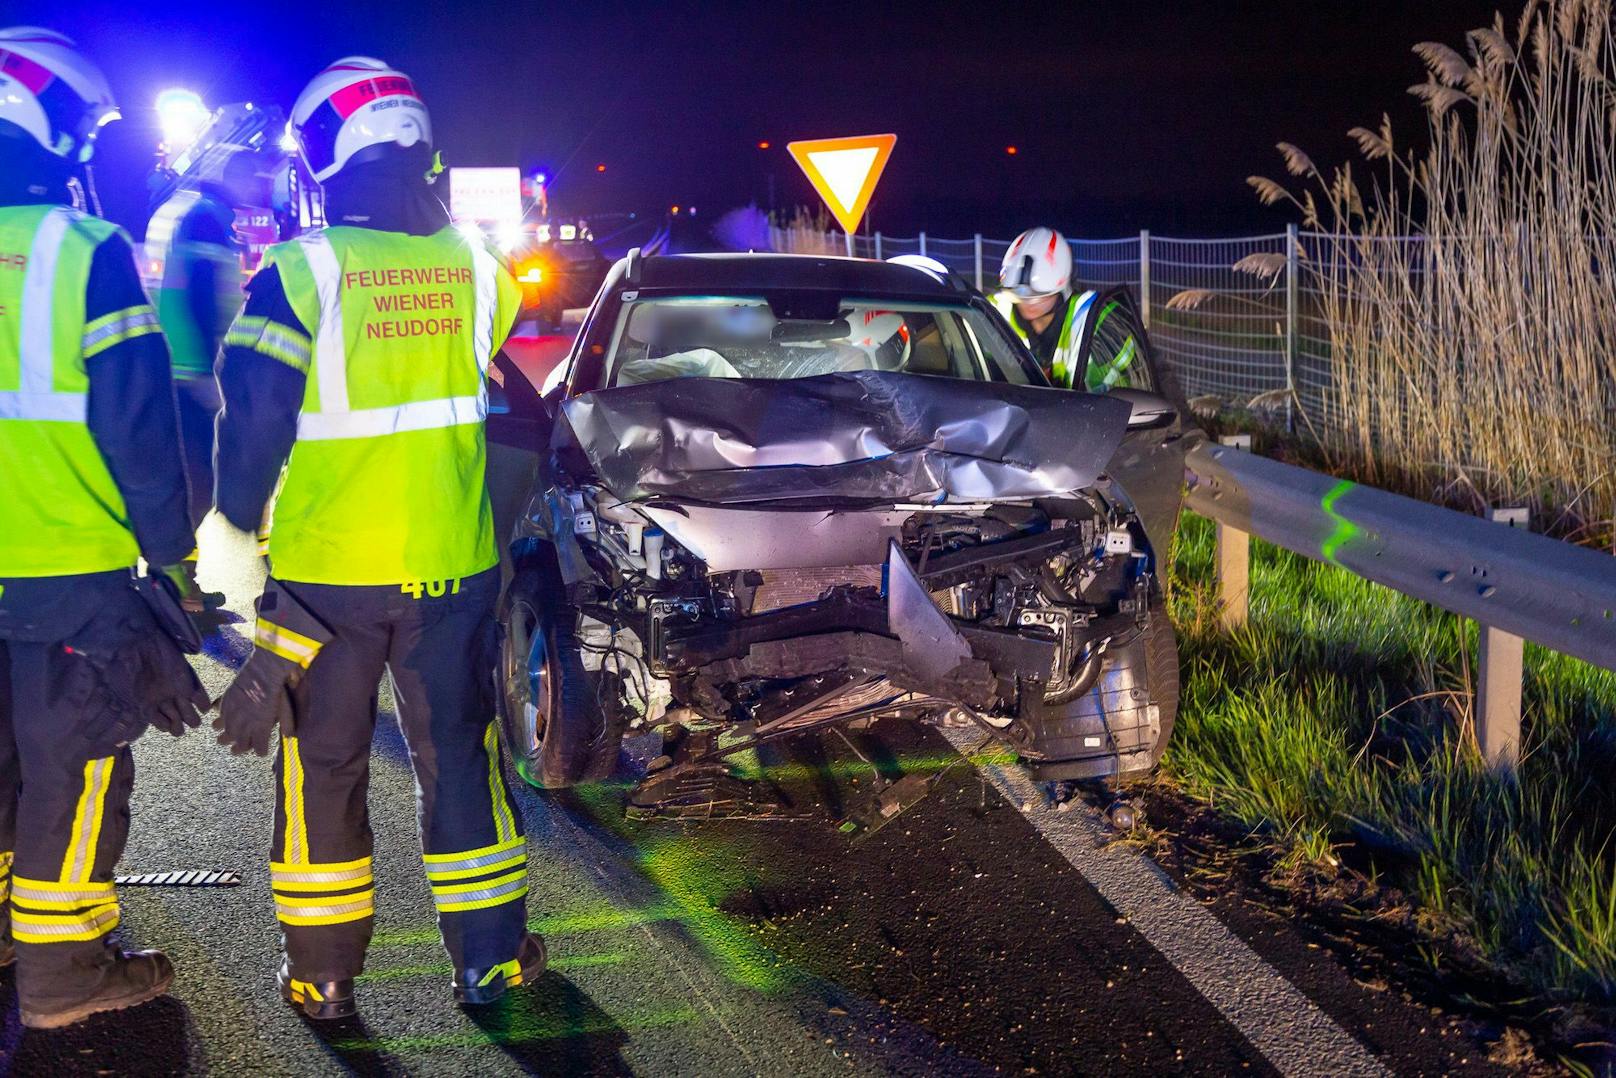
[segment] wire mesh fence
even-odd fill
[[[1207,239],[1156,236],[1149,233],[1114,239],[1067,238],[1073,252],[1075,288],[1128,287],[1138,296],[1156,355],[1173,370],[1187,397],[1210,406],[1231,405],[1267,414],[1320,436],[1342,430],[1338,372],[1332,354],[1330,281],[1338,279],[1343,259],[1361,257],[1342,237],[1294,230],[1264,235]],[[919,254],[935,259],[989,291],[1011,241],[978,235],[965,239],[928,236],[899,237],[878,233],[853,236],[850,250],[859,257],[882,258]],[[848,247],[841,232],[804,236],[776,229],[776,249],[838,254]],[[1419,244],[1418,237],[1397,237],[1377,242]]]

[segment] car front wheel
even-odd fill
[[[501,716],[507,746],[524,781],[543,788],[562,788],[607,777],[615,767],[624,731],[612,676],[586,670],[577,639],[577,612],[568,604],[553,550],[545,547],[523,560],[509,588],[502,617],[502,641],[499,669]]]

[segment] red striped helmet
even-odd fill
[[[9,124],[29,135],[50,153],[76,163],[88,162],[93,152],[93,143],[100,126],[120,116],[103,72],[79,53],[71,39],[55,32],[34,27],[0,28],[0,124]]]
[[[1003,259],[1000,272],[1000,286],[1020,299],[1033,299],[1062,292],[1069,284],[1073,266],[1072,254],[1068,243],[1060,233],[1047,227],[1035,227],[1021,234],[1011,245]]]
[[[337,60],[308,83],[294,105],[288,126],[315,178],[323,183],[342,169],[355,155],[372,146],[432,144],[431,123],[427,110],[409,78],[376,58],[354,56]]]

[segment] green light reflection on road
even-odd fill
[[[794,977],[780,968],[783,960],[754,941],[738,921],[718,909],[731,894],[751,889],[758,881],[742,868],[747,859],[740,855],[721,855],[718,846],[737,846],[733,840],[724,842],[710,829],[698,837],[690,832],[668,833],[631,829],[624,817],[622,802],[614,791],[582,786],[575,791],[597,823],[633,845],[641,872],[660,890],[677,913],[674,918],[691,933],[723,975],[735,983],[762,993],[775,993],[785,988]]]
[[[415,1036],[389,1036],[332,1040],[329,1045],[335,1050],[345,1052],[381,1052],[403,1054],[449,1049],[478,1049],[491,1043],[513,1045],[624,1031],[653,1029],[691,1023],[701,1018],[694,1007],[685,1006],[618,1015],[592,1014],[580,1018],[559,1014],[510,1013],[511,1024],[495,1032],[461,1032]]]
[[[637,826],[626,819],[622,802],[627,783],[606,781],[577,787],[571,792],[597,825],[627,845],[637,868],[660,893],[660,899],[639,907],[619,908],[606,899],[577,912],[534,918],[529,927],[547,937],[623,930],[660,922],[676,922],[688,931],[722,975],[735,984],[766,994],[780,993],[805,975],[755,939],[751,922],[721,911],[731,897],[757,890],[770,862],[744,838],[712,829],[672,830],[666,823]],[[877,767],[861,759],[840,759],[813,764],[792,762],[763,764],[750,749],[730,761],[738,778],[786,783],[826,776],[844,780],[876,777]],[[958,765],[1006,766],[1018,760],[1014,753],[1000,750],[962,756],[953,753],[900,759],[904,774],[933,774]],[[439,939],[434,929],[381,933],[372,942],[373,949],[431,944]],[[552,961],[552,968],[563,969],[560,958]],[[380,977],[413,975],[382,972]]]
[[[356,983],[362,983],[431,976],[452,976],[454,967],[448,963],[405,966],[368,971],[355,977]],[[557,956],[549,959],[545,967],[550,970],[561,971],[623,964],[628,958],[627,954],[620,952],[605,953],[573,956]]]
[[[529,929],[546,937],[625,929],[655,922],[678,919],[682,911],[675,905],[656,905],[635,909],[617,908],[602,900],[599,909],[566,915],[532,918],[529,923]],[[378,934],[372,939],[372,949],[423,945],[437,943],[440,937],[435,927]]]
[[[732,762],[732,769],[738,777],[751,780],[764,779],[777,782],[800,781],[822,776],[845,779],[874,777],[879,771],[871,764],[856,758],[831,761],[821,764],[782,763],[765,765],[757,762],[754,753],[738,754],[738,760]],[[906,758],[900,760],[903,774],[934,774],[952,766],[967,764],[981,767],[1011,765],[1019,758],[1012,752],[990,752],[962,757],[958,755]]]

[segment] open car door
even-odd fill
[[[1154,354],[1134,297],[1127,287],[1112,287],[1082,294],[1079,298],[1076,368],[1089,391],[1127,398],[1133,407],[1129,428],[1107,469],[1133,501],[1158,559],[1166,559],[1182,505],[1184,457],[1191,440],[1186,435],[1198,430],[1191,422],[1188,407],[1173,376]]]

